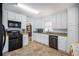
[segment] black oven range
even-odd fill
[[[8,49],[10,50],[7,51],[12,51],[17,49],[22,48],[23,44],[22,37],[23,39],[23,37],[19,30],[13,30],[9,31],[9,45]]]

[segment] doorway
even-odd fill
[[[31,42],[32,40],[32,25],[30,24],[29,23],[26,27],[26,28],[28,35],[28,41]]]

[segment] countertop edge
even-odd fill
[[[59,33],[39,33],[40,34],[52,35],[58,36],[62,36],[67,37],[67,33],[61,33],[63,34]],[[39,32],[32,32],[34,33],[38,33]]]

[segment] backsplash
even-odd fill
[[[62,32],[67,33],[67,29],[53,29],[53,32]]]
[[[45,29],[47,28],[43,29],[43,32],[56,32],[67,33],[67,29],[47,29],[49,28]],[[33,31],[37,31],[35,28]]]

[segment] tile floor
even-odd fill
[[[67,54],[59,51],[52,48],[49,48],[48,46],[41,44],[40,44],[36,42],[32,42],[30,43],[26,46],[22,48],[15,50],[11,52],[7,52],[2,55],[6,56],[67,56]]]

